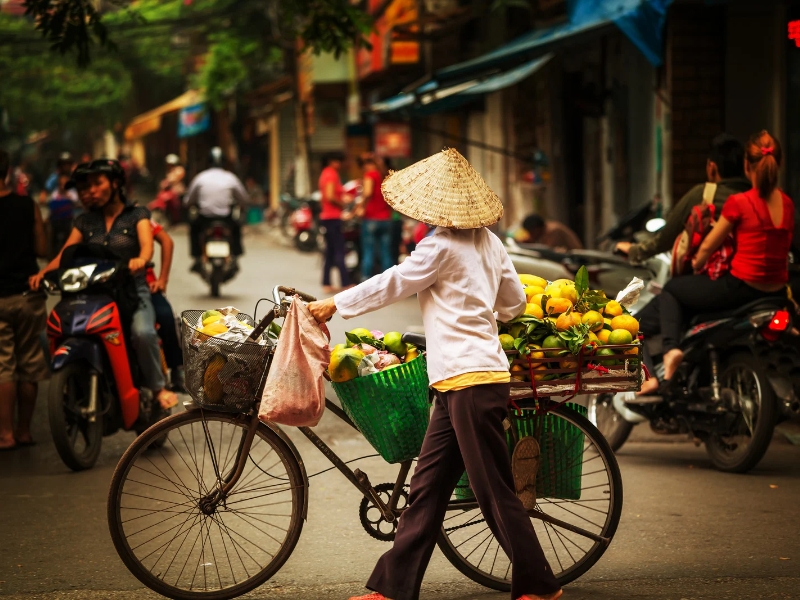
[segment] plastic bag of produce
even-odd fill
[[[289,426],[314,426],[318,424],[325,407],[325,397],[323,375],[330,362],[329,335],[325,326],[318,324],[304,304],[295,298],[288,311],[267,378],[259,411],[259,419]]]

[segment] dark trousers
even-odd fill
[[[345,242],[342,230],[342,223],[340,219],[327,219],[321,220],[321,224],[325,229],[325,244],[326,242],[323,270],[323,279],[322,284],[329,287],[331,283],[330,273],[332,268],[335,267],[340,271],[341,285],[344,287],[350,285],[350,278],[345,262]]]
[[[164,353],[168,368],[173,369],[183,365],[182,351],[177,335],[175,319],[172,307],[164,295],[160,293],[151,294],[151,299],[155,312],[158,329],[158,335],[160,336]]]
[[[730,310],[764,297],[786,297],[784,289],[771,293],[759,291],[728,273],[716,280],[712,280],[706,275],[689,275],[674,278],[667,283],[661,293],[638,314],[641,331],[646,335],[662,334],[664,353],[678,347],[690,319],[701,313]]]
[[[422,580],[433,550],[454,488],[466,468],[470,483],[487,524],[512,563],[512,600],[526,594],[546,595],[556,592],[560,587],[544,555],[529,517],[514,490],[510,459],[502,422],[506,416],[510,388],[508,384],[489,384],[470,387],[463,390],[436,394],[436,403],[410,486],[409,505],[400,518],[394,544],[391,550],[380,558],[367,584],[368,588],[395,600],[417,600]]]
[[[191,253],[192,257],[197,258],[202,256],[201,238],[211,223],[215,221],[224,221],[231,233],[230,246],[232,256],[239,256],[243,254],[241,231],[241,227],[239,223],[230,217],[209,217],[201,215],[197,215],[195,219],[190,222],[190,237]]]

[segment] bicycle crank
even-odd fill
[[[404,486],[397,497],[397,506],[392,520],[386,519],[380,507],[369,497],[363,497],[359,508],[359,516],[363,527],[368,534],[378,540],[389,542],[394,540],[398,524],[399,515],[406,507],[408,503],[408,486]],[[374,487],[374,493],[384,505],[389,503],[394,488],[394,483],[382,483]]]

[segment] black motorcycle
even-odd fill
[[[589,399],[589,414],[616,451],[625,443],[635,423],[649,421],[652,431],[662,434],[688,434],[698,443],[704,443],[713,465],[722,471],[742,473],[754,468],[765,454],[778,421],[800,414],[800,402],[794,388],[800,384],[800,357],[797,332],[792,327],[793,309],[784,298],[764,298],[729,311],[698,315],[691,323],[680,346],[685,358],[674,377],[661,385],[658,396],[636,397],[632,394],[600,395]],[[656,364],[656,375],[662,375],[660,336],[644,340]]]
[[[210,289],[210,295],[215,298],[219,297],[221,285],[233,279],[239,270],[238,263],[232,251],[234,228],[238,223],[240,212],[238,207],[234,207],[229,218],[221,218],[208,220],[200,234],[200,247],[202,251],[199,269],[194,268],[209,285]]]

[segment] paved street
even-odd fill
[[[608,552],[589,573],[566,589],[564,600],[610,600],[619,598],[693,600],[701,599],[800,598],[800,447],[776,441],[759,467],[747,476],[726,475],[712,470],[703,449],[690,444],[657,442],[639,431],[619,455],[626,495],[620,528]],[[15,599],[133,599],[157,597],[130,575],[114,552],[106,524],[106,496],[113,468],[134,434],[123,432],[105,440],[99,463],[91,472],[71,473],[60,461],[50,440],[43,398],[48,386],[42,385],[34,432],[39,445],[0,456],[0,595]],[[359,593],[378,556],[389,546],[366,535],[358,519],[359,493],[335,470],[311,479],[309,518],[295,552],[278,576],[247,597],[280,600],[307,598],[335,600]],[[217,304],[233,305],[247,312],[276,284],[287,284],[315,294],[319,292],[319,258],[276,246],[263,236],[249,236],[241,274],[223,289],[223,302],[212,302],[202,281],[188,272],[185,234],[177,233],[177,260],[168,294],[176,310],[213,307]],[[423,600],[493,600],[507,597],[470,583],[436,551],[423,587]],[[416,300],[412,299],[348,324],[335,317],[331,328],[335,341],[343,341],[343,331],[360,325],[385,331],[421,326]],[[344,460],[374,453],[364,440],[327,414],[317,431]],[[305,460],[309,475],[331,466],[302,436],[290,432]],[[358,463],[374,483],[393,480],[397,469],[373,458]]]

